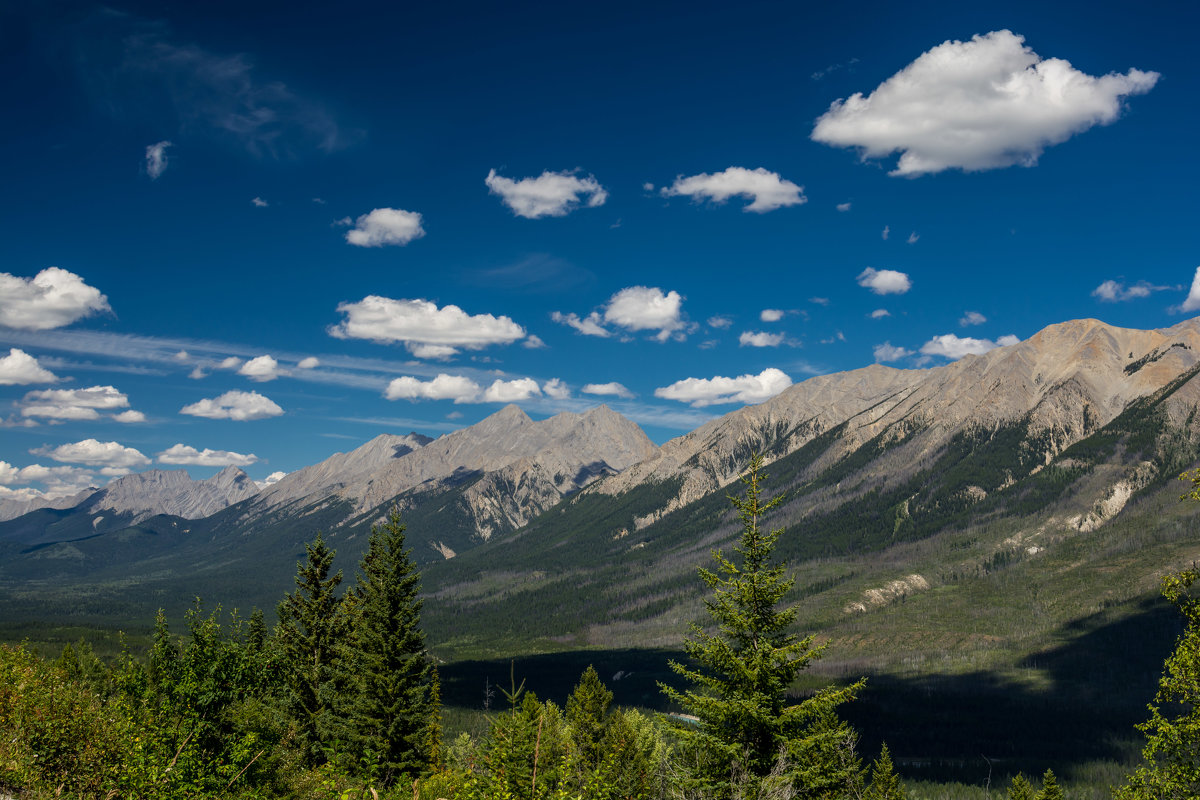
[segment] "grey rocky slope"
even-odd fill
[[[131,514],[135,522],[159,514],[171,515],[189,519],[205,518],[258,493],[258,486],[238,467],[228,466],[210,478],[200,481],[192,480],[185,470],[151,470],[118,478],[80,504],[81,509],[92,513],[107,511],[120,514]]]
[[[1152,394],[1200,363],[1200,320],[1193,319],[1163,330],[1120,329],[1090,318],[1051,325],[1025,341],[931,369],[902,370],[880,365],[809,379],[759,405],[742,408],[668,442],[648,460],[598,484],[590,490],[616,496],[642,483],[678,480],[681,486],[671,499],[637,521],[643,526],[730,483],[740,474],[749,451],[762,450],[770,461],[795,452],[837,426],[843,426],[836,440],[808,470],[814,476],[872,440],[880,447],[893,443],[904,446],[886,462],[893,480],[903,477],[938,452],[957,433],[970,429],[991,429],[1019,423],[1029,426],[1025,447],[1038,450],[1030,455],[1045,463],[1073,443],[1113,420],[1134,400]],[[1170,419],[1181,424],[1200,399],[1200,388],[1190,381],[1167,404]]]
[[[266,516],[313,514],[335,502],[346,505],[346,514],[333,527],[356,523],[392,503],[408,510],[423,502],[422,497],[458,490],[456,509],[469,520],[470,536],[482,542],[498,531],[520,527],[570,493],[653,455],[658,449],[637,425],[603,405],[581,414],[564,413],[536,422],[512,404],[476,424],[431,440],[414,434],[406,437],[380,436],[357,449],[288,475],[243,506],[237,525],[248,530]],[[434,549],[448,556],[462,541],[453,547],[440,541],[430,543]]]

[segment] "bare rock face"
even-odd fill
[[[84,505],[91,512],[108,511],[133,514],[135,521],[159,514],[167,514],[190,519],[204,518],[258,493],[258,486],[238,467],[228,466],[211,478],[201,481],[193,481],[185,470],[152,470],[119,478],[89,498]]]
[[[658,450],[639,427],[604,405],[582,414],[563,413],[542,421],[534,421],[512,404],[476,424],[434,439],[412,434],[405,436],[382,435],[354,450],[290,474],[262,492],[245,510],[239,523],[251,528],[256,518],[294,504],[297,513],[337,500],[350,502],[351,511],[345,522],[357,521],[368,511],[393,502],[408,510],[425,495],[464,486],[462,499],[478,540],[487,540],[498,530],[510,530],[523,525],[570,493],[653,455]]]
[[[404,492],[417,488],[432,490],[476,476],[488,476],[492,486],[521,483],[521,475],[537,473],[540,494],[552,489],[558,497],[582,487],[602,474],[617,472],[652,455],[657,449],[638,426],[603,405],[582,414],[563,413],[537,423],[512,404],[472,426],[441,437],[405,457],[385,464],[364,480],[347,483],[339,492],[344,497],[355,499],[357,511],[374,507]],[[479,488],[480,497],[488,491]]]
[[[1022,446],[1044,464],[1067,447],[1107,424],[1135,401],[1159,391],[1200,364],[1200,320],[1194,318],[1167,329],[1145,331],[1117,328],[1095,320],[1076,320],[1048,327],[1025,341],[928,370],[900,370],[879,365],[805,380],[762,404],[737,410],[667,443],[649,459],[595,485],[590,491],[616,495],[644,482],[680,481],[679,493],[664,506],[638,520],[639,527],[730,483],[741,473],[751,452],[762,452],[769,462],[794,452],[823,434],[836,433],[834,440],[809,470],[814,475],[868,443],[904,442],[887,467],[899,474],[940,452],[957,432],[1022,423],[1029,427]],[[1186,381],[1167,402],[1167,413],[1180,425],[1200,404],[1199,381]]]
[[[289,474],[262,491],[258,504],[269,507],[277,507],[295,500],[319,494],[333,494],[352,484],[364,481],[367,477],[393,460],[401,458],[420,449],[433,440],[416,432],[403,436],[384,434],[347,453],[337,453],[321,462]]]

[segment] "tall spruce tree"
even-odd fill
[[[698,668],[672,661],[671,668],[694,687],[683,691],[660,683],[665,695],[697,718],[697,725],[678,725],[678,731],[697,756],[697,766],[693,772],[694,788],[716,798],[730,793],[730,776],[738,771],[759,779],[768,776],[783,753],[796,767],[792,774],[798,796],[822,796],[840,784],[842,793],[862,780],[857,757],[853,753],[854,732],[834,717],[833,709],[854,696],[863,684],[862,680],[848,687],[827,687],[798,703],[788,699],[787,690],[796,677],[820,655],[825,646],[816,646],[813,636],[800,637],[791,632],[799,607],[780,607],[781,600],[794,583],[781,564],[770,563],[781,530],[767,531],[759,525],[764,515],[782,502],[782,496],[766,501],[762,498],[762,457],[754,455],[743,478],[744,496],[728,498],[741,517],[742,533],[732,559],[714,550],[715,570],[701,568],[698,573],[712,594],[705,604],[718,629],[712,634],[695,624],[684,648]]]
[[[603,684],[593,666],[589,665],[566,702],[566,719],[571,728],[572,740],[584,764],[591,769],[598,767],[604,755],[603,738],[608,721],[608,710],[614,694]]]
[[[349,629],[338,667],[347,696],[340,713],[345,742],[353,764],[387,788],[403,776],[414,777],[427,769],[431,758],[427,741],[431,709],[432,665],[425,648],[424,635],[420,627],[419,575],[405,546],[404,529],[397,510],[392,510],[386,523],[372,527],[368,549],[361,562],[357,585],[347,603]]]
[[[289,713],[296,722],[307,761],[312,765],[326,761],[325,750],[329,743],[335,659],[342,626],[337,589],[342,580],[342,571],[329,575],[336,552],[325,544],[320,531],[314,541],[306,545],[307,561],[297,564],[296,590],[286,595],[277,608],[279,623],[276,634],[286,666],[287,684],[285,695]]]

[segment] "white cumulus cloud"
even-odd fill
[[[760,312],[760,320],[764,322],[776,322],[782,319],[785,313],[783,310],[777,309],[765,309]]]
[[[970,41],[947,41],[929,50],[866,96],[860,93],[834,103],[816,122],[811,138],[830,145],[858,148],[863,158],[875,158],[902,153],[892,174],[912,176],[952,169],[975,171],[1035,163],[1045,148],[1060,143],[1089,128],[1115,121],[1123,109],[1123,97],[1149,92],[1160,75],[1135,69],[1097,78],[1074,69],[1068,61],[1056,58],[1043,59],[1024,44],[1024,38],[1005,29],[974,36]]]
[[[333,337],[365,339],[381,342],[402,342],[414,356],[425,358],[444,358],[456,353],[459,348],[478,349],[495,344],[508,344],[525,337],[526,331],[509,317],[488,314],[470,315],[454,304],[439,308],[435,303],[421,299],[394,299],[372,295],[356,303],[342,302],[336,310],[346,316],[342,322],[330,327],[328,331]]]
[[[389,208],[377,208],[366,214],[359,216],[354,222],[354,226],[344,237],[349,244],[362,247],[380,247],[386,245],[404,245],[425,235],[422,225],[422,215],[418,212]]]
[[[635,397],[634,393],[619,382],[611,382],[602,384],[590,383],[582,387],[580,391],[583,393],[601,396],[615,396],[624,399],[631,399]]]
[[[966,311],[963,316],[959,321],[960,326],[966,327],[969,326],[981,325],[987,322],[987,318],[981,313],[974,311]]]
[[[288,473],[281,471],[277,471],[268,475],[264,480],[255,482],[260,488],[266,488],[276,483],[287,475]]]
[[[895,361],[908,356],[913,355],[913,351],[909,350],[905,348],[891,345],[889,341],[876,346],[873,351],[874,359],[876,363]]]
[[[807,200],[803,193],[803,187],[783,178],[779,174],[760,167],[753,170],[741,167],[730,167],[723,171],[712,174],[704,173],[687,177],[678,176],[672,185],[661,189],[662,197],[689,196],[696,200],[707,199],[717,203],[722,203],[735,196],[754,200],[742,210],[746,212],[764,213],[783,207],[804,204]]]
[[[683,297],[674,291],[665,293],[657,287],[634,286],[623,289],[613,295],[605,309],[604,316],[605,321],[633,331],[658,330],[657,339],[663,341],[685,328],[687,324],[682,320],[681,308]]]
[[[1019,339],[1014,335],[1003,336],[994,341],[987,339],[980,339],[968,337],[959,337],[953,334],[947,334],[939,336],[935,336],[919,350],[923,355],[932,356],[942,356],[955,361],[969,354],[980,355],[998,347],[1008,346],[1018,343]]]
[[[745,331],[739,336],[739,346],[767,347],[777,347],[784,343],[785,337],[783,333],[773,333]]]
[[[767,368],[757,375],[744,375],[733,378],[720,376],[709,379],[688,378],[655,390],[655,396],[689,403],[694,407],[703,407],[716,404],[733,403],[756,404],[775,396],[793,384],[790,377],[779,369]]]
[[[263,355],[251,359],[240,366],[237,373],[257,382],[267,382],[287,374],[285,370],[281,370],[277,361],[271,355]]]
[[[284,413],[280,406],[265,396],[253,391],[247,392],[231,390],[215,398],[207,398],[185,406],[179,412],[183,414],[211,419],[227,419],[235,421],[249,421],[278,416]]]
[[[311,356],[302,359],[297,363],[297,367],[301,369],[312,369],[318,367],[320,364],[319,358]]]
[[[153,181],[159,178],[168,167],[168,158],[166,152],[167,148],[172,146],[172,142],[164,140],[146,147],[145,154],[145,168],[148,175]]]
[[[21,401],[21,414],[25,417],[37,417],[61,420],[95,420],[100,418],[99,410],[109,411],[119,408],[126,408],[129,404],[127,396],[112,386],[94,386],[82,389],[44,390],[28,392]]]
[[[1197,267],[1189,293],[1187,297],[1180,307],[1181,312],[1191,312],[1200,309],[1200,267]]]
[[[41,367],[35,358],[19,349],[10,348],[9,355],[0,358],[0,385],[22,385],[38,383],[54,383],[60,379],[51,372]]]
[[[126,469],[151,464],[150,459],[134,448],[126,447],[117,442],[100,442],[92,437],[75,443],[61,445],[54,448],[44,447],[30,452],[36,455],[44,455],[57,461],[72,464],[81,464],[97,467],[109,467],[119,469]]]
[[[495,380],[486,390],[483,397],[484,402],[510,403],[525,400],[541,394],[541,390],[536,381],[530,378],[521,378],[512,380]]]
[[[252,453],[245,455],[230,451],[214,450],[207,448],[201,451],[193,447],[178,443],[157,454],[157,461],[163,464],[201,466],[245,466],[258,462],[258,457]]]
[[[911,289],[911,280],[906,273],[888,269],[879,270],[868,267],[856,277],[858,285],[869,289],[876,294],[882,295],[891,294],[903,294]]]
[[[542,384],[542,392],[547,396],[554,399],[566,399],[570,397],[570,389],[561,379],[555,378]]]
[[[48,267],[29,280],[7,273],[0,273],[0,326],[29,330],[46,330],[66,326],[90,314],[111,311],[107,298],[97,289],[86,284],[80,276],[58,267]]]
[[[268,207],[269,203],[261,198],[256,196],[251,201],[254,206],[259,208]]]
[[[597,207],[603,205],[608,197],[607,192],[592,175],[582,178],[573,171],[552,172],[544,171],[540,176],[515,180],[498,175],[493,168],[485,179],[485,183],[491,193],[500,196],[504,204],[518,216],[531,219],[549,216],[560,217],[577,208],[586,199],[587,207]]]
[[[879,319],[886,318],[891,316],[890,312],[886,309],[876,309],[869,314],[870,319]]]
[[[391,380],[383,395],[390,400],[411,399],[453,400],[455,404],[476,402],[481,391],[481,387],[469,378],[441,373],[431,380],[423,381],[408,375]]]
[[[135,410],[127,410],[116,414],[112,417],[115,421],[126,424],[132,424],[146,422],[146,417],[143,412]]]

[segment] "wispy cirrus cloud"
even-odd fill
[[[151,180],[157,180],[166,170],[169,164],[168,156],[166,152],[167,148],[172,146],[172,142],[165,140],[147,146],[145,152],[145,170]]]
[[[182,137],[199,135],[228,141],[259,157],[292,158],[313,150],[332,153],[360,139],[360,132],[346,130],[323,103],[299,92],[274,76],[265,76],[249,53],[221,53],[196,44],[177,41],[166,24],[104,9],[89,15],[78,28],[76,43],[81,82],[99,108],[115,116],[134,119],[161,129],[170,126]],[[154,167],[148,152],[147,173],[156,178],[165,168],[165,155],[159,168]]]
[[[1155,285],[1143,280],[1128,285],[1123,282],[1114,280],[1105,280],[1090,294],[1103,302],[1121,302],[1148,297],[1155,292],[1172,289],[1177,287]]]

